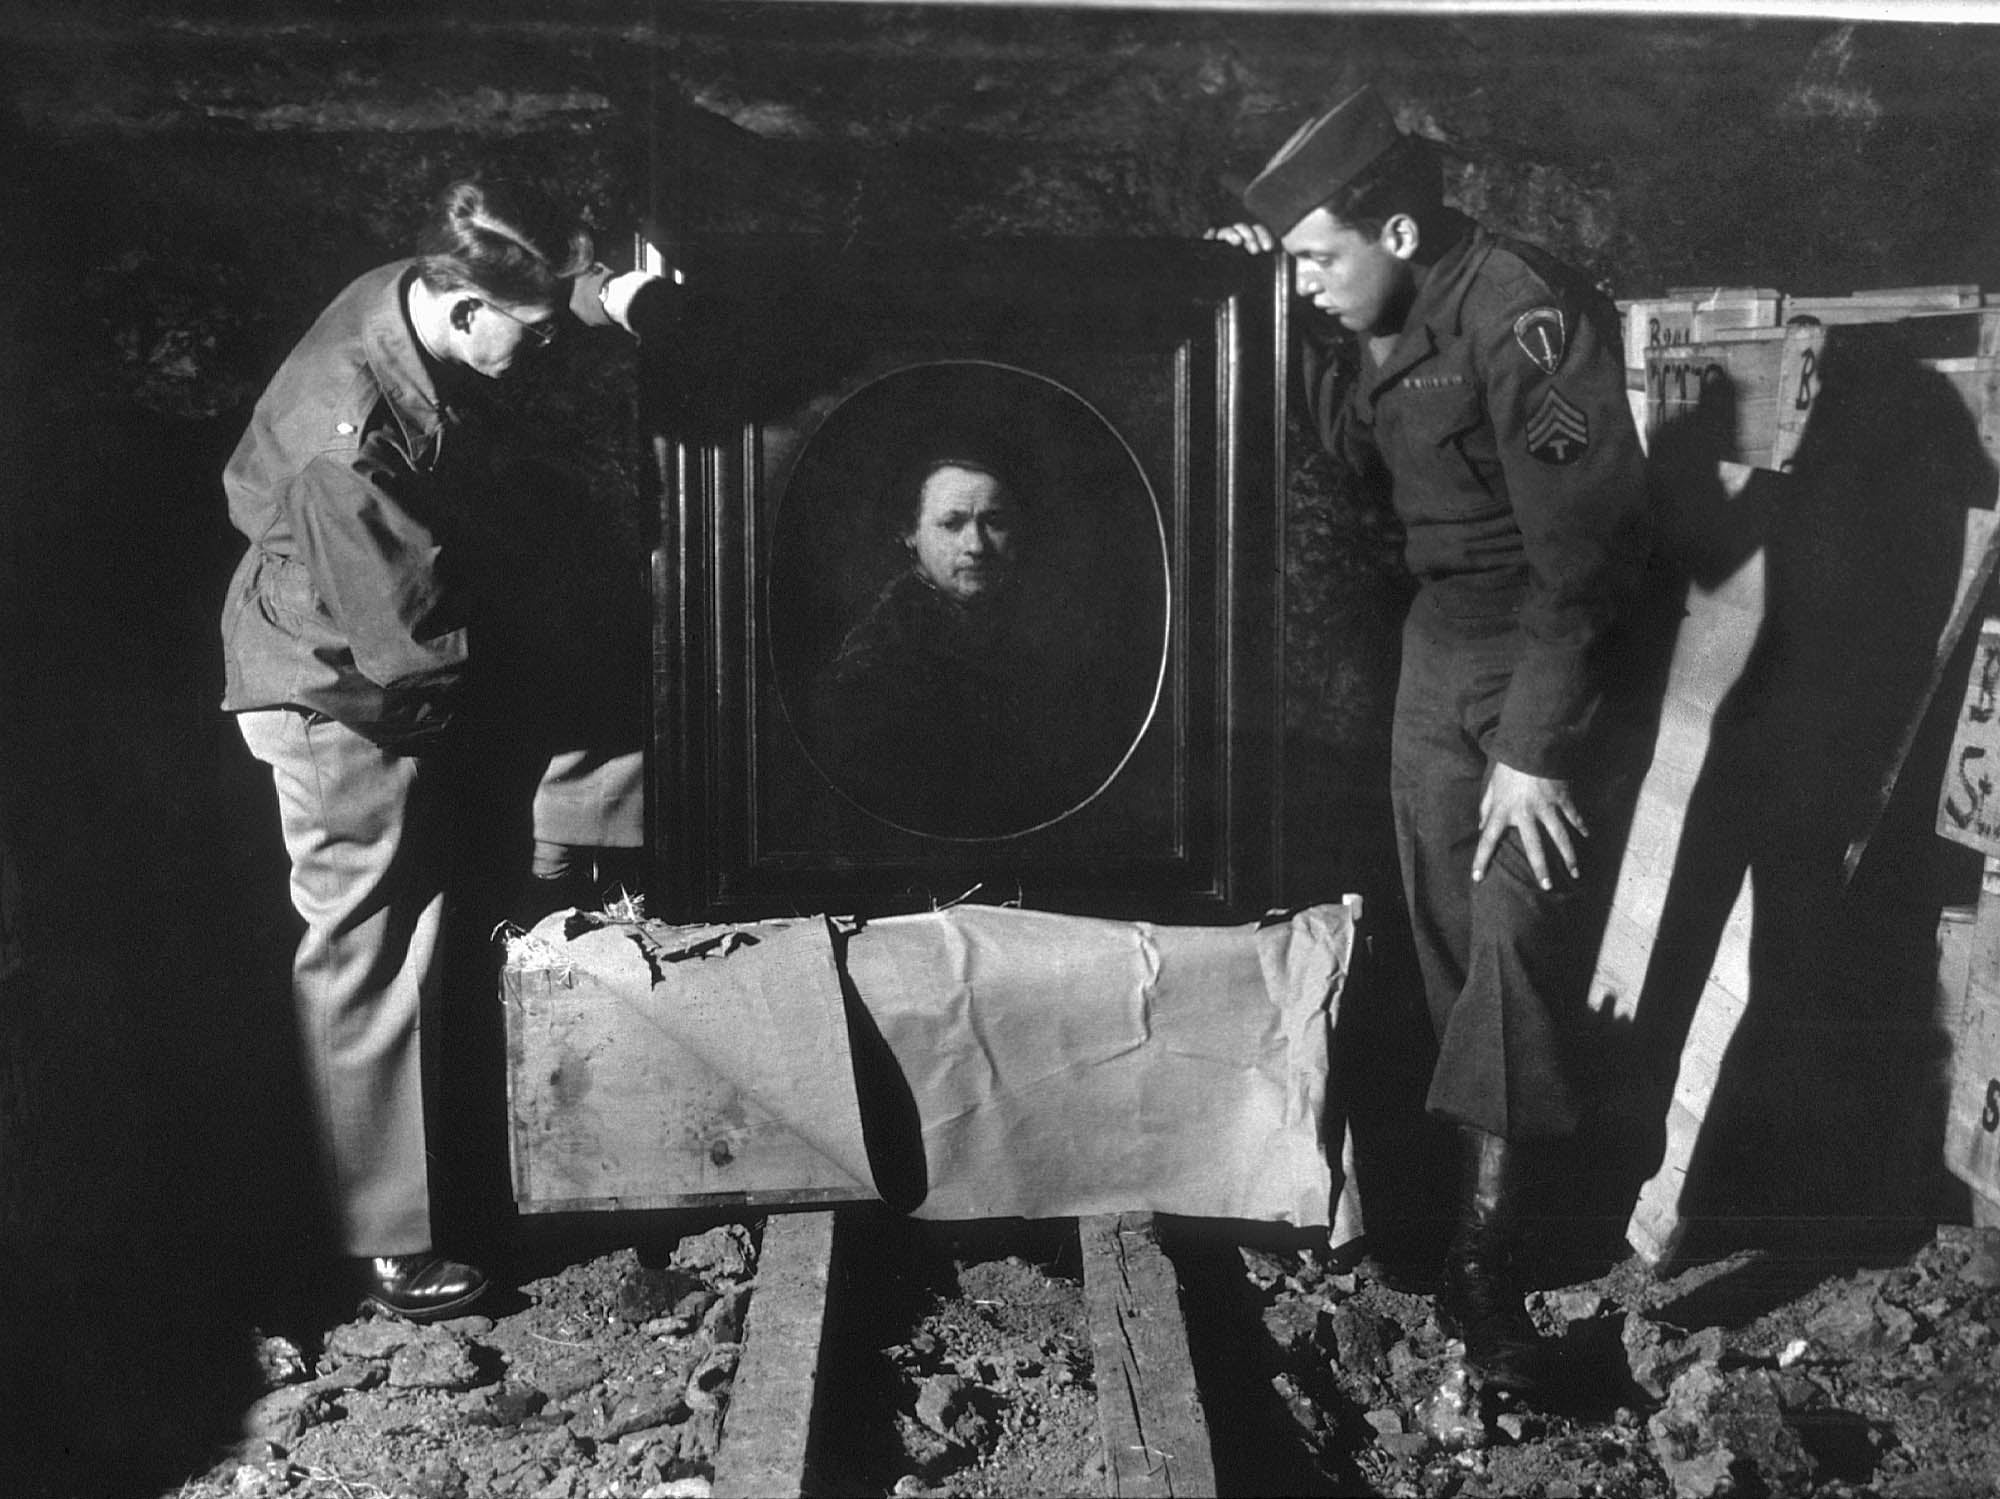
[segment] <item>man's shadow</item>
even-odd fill
[[[1616,1048],[1635,1096],[1660,1109],[1683,1068],[1714,1068],[1714,1084],[1700,1121],[1682,1112],[1672,1128],[1699,1131],[1663,1249],[1674,1258],[1699,1257],[1719,1235],[1733,1245],[1821,1238],[1830,1222],[1912,1224],[1940,1210],[1941,1040],[1934,1020],[1938,915],[1967,860],[1929,831],[1962,670],[1947,671],[1926,703],[1962,565],[1967,511],[1992,505],[1995,473],[1972,418],[1946,378],[1898,348],[1890,331],[1832,329],[1819,356],[1820,389],[1789,472],[1756,471],[1729,493],[1717,462],[1733,445],[1734,391],[1716,380],[1694,412],[1654,434],[1651,455],[1666,557],[1685,581],[1686,619],[1715,618],[1724,595],[1736,609],[1709,639],[1720,663],[1741,650],[1741,669],[1716,700],[1705,753],[1693,780],[1633,1016]],[[1715,984],[1737,993],[1743,1015],[1718,1059],[1715,1024],[1696,1025],[1697,1009]],[[1729,927],[1746,879],[1751,893],[1748,934]],[[1681,684],[1725,682],[1689,660]],[[1858,835],[1869,841],[1851,880],[1843,866]],[[1688,711],[1686,692],[1662,700],[1664,714]],[[1881,801],[1900,754],[1895,796]]]

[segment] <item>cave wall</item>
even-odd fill
[[[359,270],[401,252],[422,203],[454,175],[497,168],[561,184],[617,251],[649,211],[683,237],[748,231],[861,242],[977,235],[1190,236],[1234,211],[1217,178],[1258,163],[1305,115],[1367,79],[1444,148],[1454,197],[1495,226],[1545,243],[1629,297],[1680,284],[1758,283],[1800,293],[2000,278],[2000,28],[1787,21],[1353,17],[1201,12],[529,0],[161,5],[18,0],[0,8],[0,321],[0,410],[0,835],[18,878],[0,904],[0,1223],[17,1263],[40,1266],[89,1243],[88,1263],[160,1266],[140,1318],[67,1343],[52,1382],[126,1400],[135,1450],[158,1446],[145,1418],[199,1436],[138,1357],[212,1293],[214,1277],[293,1240],[285,1158],[299,1146],[283,1036],[272,1019],[289,922],[267,783],[220,714],[215,610],[241,543],[227,525],[217,476],[264,378],[334,289]],[[1285,487],[1292,895],[1387,894],[1383,761],[1400,581],[1393,528],[1322,458],[1307,456]],[[600,348],[516,396],[554,454],[588,476],[607,533],[635,560],[645,543],[642,466],[627,448],[630,357]],[[103,1287],[63,1280],[50,1302],[89,1316]]]

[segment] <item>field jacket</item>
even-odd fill
[[[1447,634],[1519,630],[1519,652],[1490,754],[1521,771],[1566,777],[1603,695],[1603,645],[1643,566],[1650,538],[1642,453],[1628,404],[1616,313],[1608,299],[1545,254],[1468,224],[1468,231],[1432,266],[1396,343],[1378,364],[1362,340],[1358,374],[1344,378],[1332,342],[1307,330],[1304,364],[1309,396],[1323,441],[1367,478],[1387,486],[1406,534],[1405,559],[1421,586],[1419,623]]]
[[[482,466],[471,412],[443,401],[405,313],[404,297],[415,265],[407,260],[368,271],[339,294],[292,351],[261,397],[223,476],[231,521],[251,542],[231,582],[223,614],[227,711],[287,705],[324,714],[389,747],[414,750],[433,742],[452,722],[468,669],[467,491]]]

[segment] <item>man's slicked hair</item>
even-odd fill
[[[591,236],[578,217],[537,188],[503,180],[474,179],[455,182],[440,195],[418,241],[419,271],[425,285],[437,293],[471,288],[508,303],[563,303],[567,298],[565,283],[591,266],[594,252]]]

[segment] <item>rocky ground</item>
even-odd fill
[[[1342,1272],[1315,1255],[1247,1252],[1242,1256],[1265,1333],[1263,1371],[1310,1456],[1291,1481],[1302,1491],[1399,1496],[1541,1496],[1545,1499],[1703,1499],[1719,1495],[1906,1496],[1946,1499],[2000,1493],[2000,1348],[2000,1233],[1948,1226],[1915,1252],[1862,1268],[1831,1270],[1820,1258],[1748,1251],[1662,1278],[1632,1260],[1589,1282],[1531,1292],[1530,1312],[1561,1348],[1561,1387],[1533,1410],[1472,1392],[1426,1297],[1396,1290],[1362,1270]]]
[[[1425,1294],[1393,1286],[1369,1261],[1349,1267],[1320,1250],[1168,1241],[1182,1270],[1222,1492],[1563,1499],[1691,1499],[1727,1495],[1970,1499],[2000,1490],[2000,1232],[1946,1225],[1920,1247],[1865,1265],[1750,1250],[1663,1278],[1630,1261],[1590,1281],[1534,1291],[1530,1310],[1563,1350],[1564,1386],[1537,1409],[1507,1404],[1471,1389]],[[588,1257],[497,1296],[482,1314],[426,1328],[370,1317],[260,1344],[270,1390],[247,1415],[244,1445],[161,1499],[666,1499],[709,1494],[756,1275],[756,1227],[728,1226]],[[813,1482],[828,1495],[1028,1496],[1102,1493],[1090,1348],[1075,1239],[1062,1224],[940,1232],[881,1215],[837,1268]]]
[[[657,1264],[628,1249],[586,1260],[496,1298],[490,1311],[425,1327],[373,1315],[335,1325],[305,1343],[280,1334],[264,1337],[259,1354],[272,1388],[247,1414],[244,1445],[210,1473],[174,1491],[179,1499],[291,1495],[370,1499],[471,1499],[475,1496],[674,1496],[706,1494],[742,1340],[743,1313],[754,1283],[756,1245],[750,1229],[732,1224],[684,1238]]]

